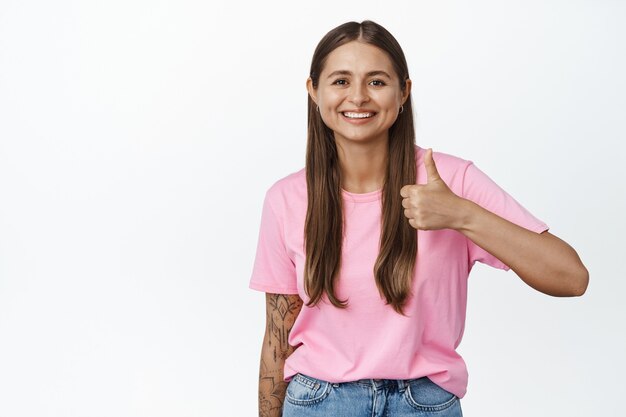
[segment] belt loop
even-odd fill
[[[398,383],[399,392],[402,393],[405,391],[407,384],[405,380],[399,378]]]
[[[384,388],[386,385],[386,380],[384,379],[370,379],[371,382],[374,390],[379,390],[380,388]]]

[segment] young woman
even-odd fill
[[[259,408],[261,416],[462,416],[460,399],[465,395],[468,375],[464,361],[455,351],[461,340],[465,322],[468,274],[476,260],[504,270],[512,269],[532,288],[552,296],[581,296],[588,285],[588,273],[574,249],[548,231],[548,225],[534,216],[468,160],[416,146],[411,101],[411,83],[404,54],[396,39],[381,26],[369,20],[342,24],[325,35],[314,52],[308,82],[308,136],[305,167],[275,182],[265,194],[255,263],[249,287],[266,293],[266,331],[262,347],[259,386]]]

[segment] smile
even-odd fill
[[[373,117],[376,113],[369,112],[367,113],[344,112],[343,113],[342,111],[342,115],[347,118],[354,119],[360,119]]]

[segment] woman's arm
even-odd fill
[[[456,195],[440,177],[432,155],[432,149],[428,149],[424,157],[424,161],[427,174],[427,184],[406,184],[400,191],[403,200],[404,214],[409,220],[410,225],[419,230],[435,230],[447,228],[457,230],[477,245],[491,254],[515,271],[520,278],[531,287],[545,294],[564,297],[583,295],[588,285],[589,274],[575,250],[564,241],[546,231],[540,234],[524,228],[503,218],[468,199]]]
[[[540,234],[526,229],[511,222],[485,209],[479,205],[467,199],[461,199],[460,208],[461,220],[455,229],[462,233],[476,244],[496,257],[511,268],[526,284],[539,291],[549,295],[563,297],[583,295],[588,285],[589,279],[589,274],[575,250],[564,241],[547,231]]]
[[[302,307],[303,302],[298,294],[276,294],[266,293],[266,329],[261,352],[259,379],[259,417],[278,417],[282,416],[282,410],[287,384],[284,380],[284,364],[286,359],[295,349],[287,343],[289,334]]]

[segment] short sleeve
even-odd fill
[[[273,206],[271,188],[265,195],[262,212],[255,259],[252,273],[249,284],[249,288],[270,293],[285,294],[298,294],[295,265],[288,255],[284,238],[284,231],[281,217]]]
[[[548,225],[531,213],[476,166],[472,161],[468,161],[464,174],[462,189],[462,197],[472,201],[491,212],[517,225],[534,232],[539,233],[549,229]],[[470,268],[477,261],[507,271],[511,268],[488,252],[467,238],[468,250],[468,260]]]

